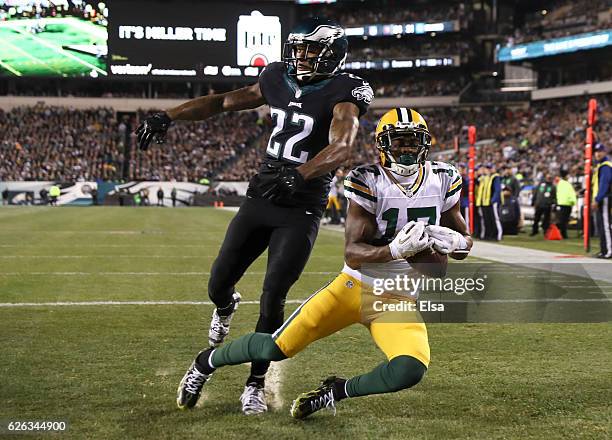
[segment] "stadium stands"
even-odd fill
[[[578,1],[561,1],[549,2],[551,8],[545,9],[540,9],[526,16],[524,26],[516,29],[509,41],[515,44],[545,39],[556,38],[608,28],[612,24],[610,12],[612,8],[608,0],[580,0]]]
[[[238,181],[249,180],[264,154],[271,127],[269,117],[261,118],[254,112],[234,113],[201,122],[176,124],[170,132],[165,146],[141,153],[131,143],[131,156],[126,176],[122,174],[126,139],[133,141],[133,136],[126,132],[131,121],[119,120],[112,109],[102,108],[80,111],[63,108],[38,106],[27,108],[17,108],[0,114],[0,180],[59,180],[63,181],[100,180],[172,180],[195,182],[204,177],[219,180]],[[452,150],[455,136],[465,136],[465,127],[473,123],[477,126],[479,139],[491,139],[490,143],[479,151],[478,161],[513,166],[528,178],[537,179],[546,169],[557,169],[563,165],[574,175],[581,173],[586,111],[584,97],[533,102],[527,109],[513,109],[503,107],[419,109],[428,121],[435,138],[433,152]],[[378,114],[371,112],[362,119],[352,161],[353,165],[376,161],[376,152],[373,146],[373,134]],[[602,143],[612,144],[612,110],[610,106],[612,95],[599,95],[600,121],[595,131]],[[453,161],[457,160],[453,152],[444,157]]]
[[[313,10],[320,14],[333,18],[347,27],[352,26],[380,23],[397,23],[426,22],[461,19],[465,17],[467,13],[465,3],[456,1],[448,1],[448,5],[444,6],[411,2],[409,3],[393,0],[386,0],[382,1],[373,1],[360,4],[358,9],[353,5],[340,3],[333,5],[326,5],[309,9],[307,13],[312,14]]]

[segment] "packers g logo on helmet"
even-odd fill
[[[416,173],[420,166],[426,162],[432,139],[426,122],[421,114],[412,109],[403,107],[390,110],[383,115],[376,128],[376,145],[380,153],[381,165],[402,176],[407,176]]]

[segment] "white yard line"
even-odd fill
[[[68,302],[31,302],[9,303],[0,303],[0,308],[35,307],[61,307],[84,306],[147,306],[168,305],[172,306],[177,305],[204,305],[209,306],[214,304],[210,301],[161,301],[90,301]],[[464,303],[481,304],[485,303],[508,304],[537,303],[607,303],[612,302],[612,298],[592,298],[582,299],[560,298],[544,298],[540,299],[526,298],[524,299],[458,300],[445,300],[444,303]],[[244,300],[239,303],[242,305],[259,305],[259,301],[246,301]],[[286,304],[300,304],[305,300],[287,300]]]
[[[203,276],[210,275],[212,272],[10,272],[4,273],[0,272],[0,276],[73,276],[95,276],[99,275],[108,276],[180,276]],[[338,274],[338,272],[316,271],[306,271],[301,273],[304,275],[333,275]],[[245,275],[265,275],[266,271],[251,271],[243,273]]]

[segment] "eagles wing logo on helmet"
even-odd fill
[[[352,95],[358,100],[362,100],[369,104],[370,104],[373,98],[373,91],[369,84],[364,83],[364,85],[356,87],[352,91]]]
[[[338,27],[326,25],[319,25],[314,31],[308,34],[297,34],[293,33],[288,36],[289,40],[307,40],[316,41],[325,44],[332,42],[338,38],[342,37],[344,34],[344,30]]]
[[[310,17],[295,25],[283,47],[283,61],[287,67],[288,74],[295,77],[300,81],[307,82],[312,80],[321,79],[334,75],[341,69],[347,56],[348,44],[343,28],[337,23],[332,20],[318,17]]]

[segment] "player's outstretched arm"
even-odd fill
[[[258,107],[266,103],[260,89],[259,83],[256,84],[229,92],[220,94],[207,95],[193,99],[175,107],[148,117],[140,124],[136,131],[139,149],[146,150],[153,139],[157,143],[163,143],[166,134],[172,122],[176,120],[202,120],[223,112],[250,109]]]
[[[461,213],[460,206],[460,202],[457,202],[452,208],[446,211],[441,214],[440,225],[451,229],[460,233],[465,239],[467,243],[467,248],[449,254],[450,257],[457,260],[461,260],[466,258],[473,244],[473,242],[464,219]]]
[[[186,102],[176,107],[166,110],[168,117],[172,120],[202,120],[214,115],[224,112],[251,109],[258,107],[266,103],[260,89],[259,83],[256,84],[225,93],[202,96]]]
[[[374,238],[377,229],[375,216],[367,211],[357,203],[351,201],[348,208],[345,232],[345,261],[350,268],[355,269],[359,269],[362,264],[371,263],[383,263],[393,260],[389,246],[374,246],[370,244]]]
[[[320,151],[317,155],[307,162],[301,165],[297,168],[298,172],[302,175],[305,180],[324,175],[336,169],[349,159],[351,150],[359,127],[359,108],[355,104],[348,102],[342,102],[335,105],[333,112],[333,117],[330,128],[330,144]]]

